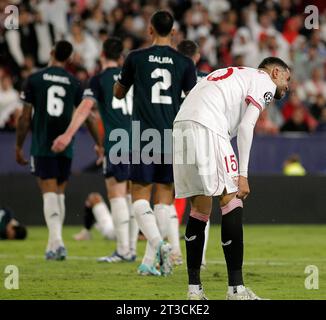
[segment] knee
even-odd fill
[[[93,192],[95,193],[90,193],[87,198],[86,203],[89,207],[93,207],[97,204],[103,202],[103,200],[102,196],[98,193],[97,193]]]
[[[227,195],[220,199],[220,206],[222,214],[223,215],[224,215],[230,212],[236,208],[239,207],[243,208],[243,202],[241,199],[237,198],[235,193],[234,192],[233,196],[229,195]]]

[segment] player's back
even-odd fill
[[[80,103],[81,93],[79,83],[69,72],[60,67],[54,66],[50,66],[35,73],[28,78],[22,96],[23,100],[33,105],[32,134],[32,145],[31,154],[35,156],[56,156],[51,150],[52,143],[55,138],[66,130],[71,120],[74,108]],[[62,154],[72,158],[72,148],[70,144],[67,149]]]
[[[117,67],[111,67],[106,69],[91,79],[89,86],[84,92],[84,97],[93,97],[97,102],[98,107],[105,129],[105,144],[107,148],[117,142],[115,141],[109,141],[109,137],[112,130],[118,129],[122,129],[129,132],[131,128],[132,98],[132,87],[128,92],[125,98],[120,100],[114,97],[113,90],[114,83],[116,82],[121,71],[121,68]]]
[[[134,74],[133,120],[140,121],[141,129],[156,128],[162,133],[164,129],[171,129],[175,117],[180,107],[182,89],[189,91],[195,83],[195,72],[191,73],[194,68],[193,62],[169,46],[161,46],[155,45],[145,49],[136,50],[130,53],[127,63],[132,63]],[[189,79],[194,82],[190,85],[187,82],[186,75],[188,70],[190,71]]]
[[[237,134],[237,130],[247,106],[250,101],[252,103],[260,109],[263,109],[266,103],[268,104],[274,95],[276,87],[266,72],[252,68],[242,67],[228,67],[230,68],[221,69],[214,71],[196,85],[186,98],[175,120],[176,121],[192,120],[198,122],[224,137],[228,138],[233,137]]]

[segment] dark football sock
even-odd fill
[[[228,213],[223,215],[222,214],[221,236],[222,242],[222,246],[227,266],[228,276],[228,280],[229,286],[243,285],[242,271],[243,259],[243,233],[242,222],[243,208],[237,207]]]
[[[90,230],[95,223],[95,218],[92,211],[92,208],[85,206],[84,224],[84,227],[88,230]]]
[[[187,224],[185,236],[186,243],[187,261],[188,276],[189,280],[189,284],[195,285],[200,284],[200,270],[202,258],[205,236],[205,232],[206,222],[202,221],[190,216]]]

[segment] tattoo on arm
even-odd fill
[[[20,148],[22,148],[23,145],[27,135],[31,126],[32,114],[32,105],[28,104],[25,104],[23,110],[23,111],[18,121],[18,123],[16,131],[16,146]]]

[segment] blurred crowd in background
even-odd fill
[[[84,84],[90,76],[100,70],[99,61],[102,43],[107,37],[116,36],[123,40],[125,57],[130,50],[152,45],[148,30],[148,23],[152,13],[159,9],[169,9],[176,19],[173,40],[175,47],[183,38],[195,41],[200,47],[201,58],[197,66],[199,70],[206,72],[233,65],[255,67],[267,56],[276,56],[282,58],[292,69],[291,88],[286,98],[275,102],[262,113],[256,127],[256,134],[273,135],[285,132],[302,132],[307,133],[326,132],[326,12],[323,0],[318,4],[319,12],[319,29],[309,29],[305,28],[305,7],[315,1],[291,0],[244,1],[231,0],[68,0],[0,1],[0,130],[15,130],[15,124],[22,108],[19,98],[19,92],[25,79],[38,69],[47,65],[51,48],[57,39],[66,39],[72,43],[75,51],[69,69]],[[6,30],[4,26],[5,8],[9,3],[19,6],[19,29]]]

